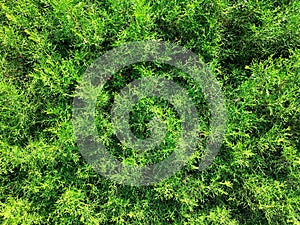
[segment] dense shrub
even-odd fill
[[[32,0],[16,1],[0,0],[0,190],[0,222],[6,224],[300,224],[300,65],[299,1],[262,1],[188,0],[176,1],[116,0],[94,1],[64,0]],[[219,155],[208,169],[200,172],[198,166],[204,146],[201,141],[194,156],[184,168],[174,176],[153,186],[135,187],[120,185],[100,176],[84,161],[75,143],[72,122],[72,104],[75,88],[87,67],[103,53],[126,42],[141,40],[165,40],[184,46],[199,55],[211,68],[225,93],[228,117],[226,136]],[[110,109],[114,95],[127,84],[140,77],[157,75],[170,78],[188,90],[200,113],[199,117],[204,138],[208,135],[209,115],[201,90],[187,77],[180,77],[180,72],[167,66],[148,63],[140,63],[124,69],[116,74],[107,83],[98,97],[97,108],[97,125],[101,139],[115,156],[129,163],[153,163],[168,156],[176,143],[181,124],[173,108],[165,101],[149,98],[137,104],[131,115],[132,130],[137,136],[145,137],[149,136],[148,122],[158,112],[168,123],[168,132],[163,145],[139,158],[134,151],[125,151],[113,134],[110,123]]]

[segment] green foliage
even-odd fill
[[[135,0],[80,1],[36,0],[12,1],[0,0],[0,223],[5,224],[300,224],[300,64],[299,1],[243,1],[207,0],[157,1]],[[136,154],[134,149],[122,146],[113,133],[110,118],[110,112],[114,96],[130,82],[140,77],[159,76],[171,79],[187,90],[199,113],[201,136],[198,149],[186,166],[174,176],[153,186],[145,187],[122,186],[96,174],[82,157],[75,143],[72,122],[72,104],[75,88],[87,67],[103,53],[125,42],[154,39],[173,42],[192,50],[204,60],[215,74],[226,96],[228,117],[226,136],[219,154],[213,163],[206,171],[199,172],[198,167],[209,132],[209,113],[205,99],[199,87],[183,73],[167,66],[150,63],[139,63],[123,69],[113,76],[98,95],[96,120],[100,138],[112,155],[131,164],[147,164],[163,160],[174,150],[180,131],[180,121],[172,105],[160,99],[146,98],[135,106],[130,119],[132,131],[139,137],[148,137],[151,133],[149,121],[155,116],[160,115],[167,125],[167,134],[162,144],[157,148],[144,154]]]

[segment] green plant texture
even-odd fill
[[[271,1],[243,0],[155,0],[26,0],[18,1],[0,0],[0,223],[9,225],[24,224],[182,224],[190,225],[213,224],[300,224],[300,28],[300,0],[275,0]],[[81,155],[74,136],[72,121],[72,107],[75,89],[88,66],[106,52],[126,42],[153,40],[175,43],[193,51],[206,63],[218,81],[226,98],[227,120],[226,134],[219,153],[209,168],[203,171],[198,169],[209,134],[210,114],[203,92],[188,75],[167,65],[149,62],[135,64],[124,68],[110,78],[98,94],[96,107],[96,124],[100,139],[112,155],[130,165],[144,165],[156,163],[168,157],[176,147],[181,129],[180,119],[171,104],[160,98],[145,98],[135,105],[130,115],[131,130],[139,139],[151,136],[151,120],[158,115],[164,122],[167,132],[161,144],[152,150],[139,153],[129,146],[124,146],[115,136],[110,117],[112,104],[117,93],[134,80],[145,77],[158,76],[170,79],[185,89],[195,104],[199,115],[199,137],[197,150],[184,168],[171,177],[151,186],[128,186],[119,184],[97,174]]]

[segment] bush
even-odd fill
[[[0,221],[4,224],[233,224],[300,224],[300,218],[300,141],[300,130],[299,21],[300,1],[232,1],[214,0],[152,1],[138,0],[78,1],[36,0],[14,1],[1,0],[0,5],[0,212]],[[135,187],[117,184],[97,174],[81,155],[75,141],[72,122],[72,103],[75,89],[87,67],[106,51],[129,41],[154,40],[168,41],[184,46],[200,56],[215,74],[225,94],[228,117],[226,135],[221,150],[211,166],[205,171],[198,170],[205,142],[199,141],[197,151],[185,167],[175,175],[153,186]],[[116,73],[99,94],[97,102],[97,127],[102,140],[112,154],[130,164],[147,164],[163,160],[174,150],[180,131],[180,121],[172,105],[160,99],[147,98],[135,106],[130,119],[133,132],[142,139],[150,135],[149,122],[157,113],[166,121],[168,131],[162,146],[141,156],[132,149],[122,146],[113,133],[110,118],[110,112],[114,95],[136,78],[156,75],[169,78],[186,89],[197,107],[203,140],[208,136],[210,123],[207,103],[200,89],[185,74],[168,66],[152,63],[137,63]]]

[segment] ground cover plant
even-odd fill
[[[300,224],[300,34],[299,23],[300,1],[285,0],[263,1],[189,0],[174,1],[164,0],[86,0],[30,0],[18,1],[0,0],[0,220],[2,224]],[[119,159],[132,164],[145,164],[157,162],[167,157],[174,150],[181,127],[178,116],[170,104],[162,99],[148,98],[141,101],[135,106],[130,118],[133,133],[142,139],[150,136],[149,121],[157,114],[166,120],[168,132],[161,146],[143,155],[136,155],[134,151],[123,147],[113,134],[110,121],[110,109],[115,94],[129,83],[137,78],[157,75],[168,77],[186,89],[196,105],[201,123],[201,136],[196,153],[184,168],[174,176],[152,186],[140,187],[121,185],[98,175],[82,157],[75,142],[72,123],[72,103],[76,86],[89,64],[109,50],[128,41],[159,40],[172,42],[185,47],[197,54],[208,65],[221,86],[225,96],[228,117],[226,133],[220,152],[210,167],[203,171],[197,170],[206,139],[209,132],[209,112],[201,90],[187,76],[182,78],[177,69],[151,63],[139,63],[119,71],[107,83],[99,95],[96,107],[99,136],[113,155]]]

